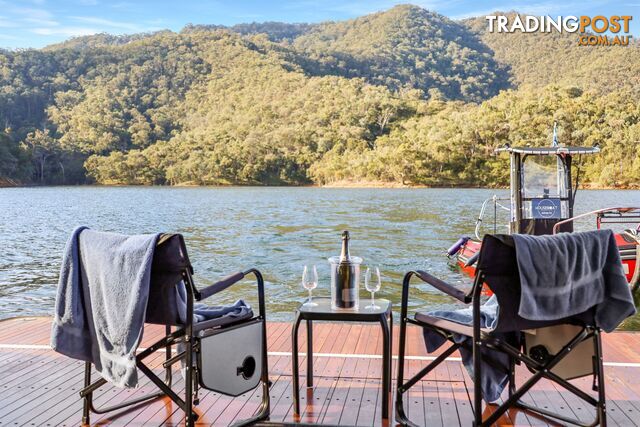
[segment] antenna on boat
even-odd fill
[[[557,133],[557,123],[555,120],[554,123],[553,134],[552,147],[556,147],[558,146]]]

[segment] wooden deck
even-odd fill
[[[54,353],[49,348],[50,318],[20,318],[0,322],[0,426],[78,426],[81,420],[81,402],[78,395],[83,376],[82,364]],[[381,363],[380,354],[382,343],[378,327],[358,324],[316,323],[314,327],[314,360],[315,381],[314,388],[302,392],[302,422],[336,425],[389,425],[381,420],[379,404]],[[457,357],[453,357],[437,369],[435,373],[415,386],[406,402],[410,417],[420,426],[442,426],[471,425],[470,380]],[[633,426],[640,424],[640,334],[619,332],[606,335],[604,348],[609,421],[611,425]],[[293,421],[292,411],[290,325],[286,323],[270,323],[269,338],[272,421]],[[199,425],[227,426],[233,420],[249,417],[260,404],[260,389],[235,399],[201,390],[201,401],[196,411],[200,414]],[[183,413],[167,399],[160,399],[126,412],[92,416],[93,425],[180,425]],[[586,420],[590,419],[592,411],[575,398],[547,381],[533,390],[526,399],[530,402]],[[96,400],[97,405],[110,404],[155,391],[144,379],[141,387],[130,391],[108,387],[101,389]],[[410,375],[432,358],[425,353],[419,329],[411,328],[408,367]],[[500,425],[549,426],[549,421],[521,411],[512,411],[500,420]],[[161,336],[161,329],[150,325],[146,331],[143,346]],[[300,357],[301,381],[304,388],[306,360]],[[584,390],[591,390],[590,380],[577,380]],[[175,375],[177,391],[183,389],[179,375]],[[158,354],[153,361],[157,367],[163,355]],[[306,344],[301,330],[301,353]],[[526,378],[528,373],[520,371],[519,378]],[[489,406],[484,408],[485,414],[493,408]]]

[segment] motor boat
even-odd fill
[[[580,161],[583,155],[594,155],[600,152],[599,146],[587,147],[568,147],[558,145],[556,127],[554,123],[553,144],[549,147],[513,147],[506,145],[497,149],[497,153],[508,153],[510,157],[510,193],[508,198],[495,196],[484,200],[477,219],[473,237],[463,236],[447,250],[447,256],[467,274],[473,277],[475,273],[475,265],[480,252],[483,231],[486,227],[485,215],[489,207],[493,206],[493,233],[499,233],[498,210],[509,211],[508,233],[540,235],[574,231],[574,222],[589,217],[595,218],[595,229],[614,225],[625,230],[613,230],[620,253],[627,279],[635,294],[640,287],[640,207],[612,207],[600,209],[574,216],[574,202],[579,185]],[[576,162],[578,165],[574,183],[572,185],[572,172]]]

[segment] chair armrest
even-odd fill
[[[470,303],[472,300],[472,296],[432,275],[424,271],[418,270],[414,273],[424,282],[429,284],[435,288],[460,301],[466,304]]]
[[[209,286],[203,289],[198,291],[196,295],[196,300],[200,301],[209,297],[224,290],[243,279],[245,276],[245,272],[236,272]]]

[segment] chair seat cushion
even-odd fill
[[[202,320],[199,321],[193,325],[194,332],[199,332],[205,330],[205,329],[216,328],[224,326],[228,326],[232,324],[239,323],[249,320],[253,318],[253,311],[250,309],[224,315],[210,319]]]
[[[468,336],[473,336],[473,328],[471,325],[467,325],[433,316],[423,312],[417,312],[415,315],[415,320],[426,325],[448,332]],[[492,332],[492,330],[488,328],[481,328],[481,331],[488,334]]]

